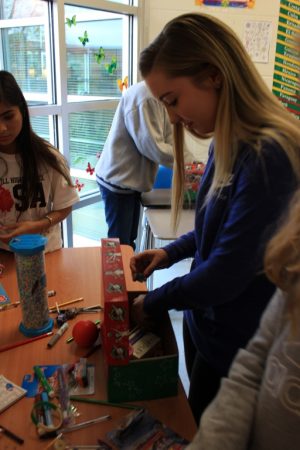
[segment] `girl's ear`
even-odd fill
[[[222,82],[223,80],[222,76],[218,71],[217,73],[211,76],[211,79],[213,83],[213,86],[217,89],[218,89],[222,86]]]

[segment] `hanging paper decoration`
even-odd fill
[[[80,183],[78,178],[77,180],[76,178],[75,183],[75,187],[78,191],[79,193],[84,186],[84,183]]]
[[[88,162],[86,170],[86,172],[90,174],[90,175],[94,175],[93,174],[95,170],[95,168],[92,168],[90,162]]]
[[[195,0],[195,4],[201,6],[215,6],[226,7],[247,8],[253,8],[255,5],[255,0]]]
[[[95,58],[97,63],[100,64],[103,59],[104,61],[105,57],[105,53],[103,48],[102,46],[100,47],[99,48],[98,52],[94,54]]]
[[[128,76],[126,76],[123,81],[120,79],[117,80],[117,83],[119,88],[122,93],[124,88],[127,89],[128,87]]]
[[[89,42],[88,34],[87,31],[84,31],[84,35],[82,37],[78,37],[79,41],[81,42],[84,47],[88,41]]]
[[[107,64],[105,64],[105,68],[110,75],[114,74],[115,70],[116,72],[117,66],[117,59],[114,55],[111,59],[111,62]]]
[[[76,23],[76,15],[73,15],[71,19],[70,18],[66,18],[66,24],[71,28],[73,24],[75,27]]]

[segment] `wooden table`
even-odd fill
[[[161,244],[157,244],[155,240],[162,241],[171,241],[194,229],[195,213],[195,209],[182,209],[177,229],[175,232],[171,224],[171,210],[168,209],[148,207],[144,209],[144,216],[145,216],[143,232],[144,233],[142,250],[151,249],[161,246]],[[147,280],[147,285],[150,291],[153,289],[153,280],[154,272]]]
[[[141,200],[142,206],[147,207],[151,207],[160,208],[158,207],[167,208],[171,208],[171,200],[172,190],[170,189],[154,189],[150,191],[145,193],[142,193],[141,198]]]
[[[147,208],[164,208],[171,209],[171,200],[172,190],[168,188],[164,188],[162,189],[152,189],[151,191],[147,192],[141,194],[141,202],[140,221],[140,225],[138,231],[138,236],[136,242],[138,251],[142,251],[146,249],[147,241],[149,238],[149,230],[145,214]]]
[[[184,234],[194,229],[195,213],[195,209],[183,209],[180,213],[180,217],[177,229],[174,232],[171,222],[171,210],[167,209],[153,208],[147,208],[145,211],[146,220],[147,220],[150,231],[149,242],[148,240],[147,248],[154,248],[155,244],[155,239],[162,240],[174,240]]]
[[[94,248],[76,248],[63,249],[46,255],[47,290],[56,290],[56,296],[49,299],[49,305],[53,307],[57,303],[83,296],[85,301],[73,306],[85,306],[102,303],[101,270],[101,247]],[[95,320],[101,317],[101,313],[93,314],[82,314],[69,322],[70,328],[52,349],[47,349],[48,338],[43,339],[0,353],[0,373],[20,385],[25,374],[32,374],[34,365],[72,363],[85,354],[86,350],[78,348],[74,342],[66,344],[67,337],[71,336],[72,327],[78,320],[87,319]],[[179,394],[175,397],[137,403],[148,409],[150,413],[187,439],[191,440],[197,429],[182,386],[179,381]],[[73,444],[96,444],[98,439],[105,439],[106,432],[114,428],[117,422],[130,412],[126,409],[80,403],[76,403],[80,416],[75,421],[79,422],[107,414],[111,414],[112,420],[98,424],[66,434],[68,441]],[[33,402],[33,398],[23,398],[1,414],[0,424],[24,438],[25,442],[23,446],[26,450],[45,449],[50,441],[42,441],[37,437],[36,430],[30,418]],[[0,313],[0,347],[9,344],[26,339],[20,332],[18,328],[21,321],[21,307],[13,309]],[[12,301],[16,301],[18,297],[18,291],[14,259],[14,255],[1,252],[0,261],[5,267],[1,280],[2,284]],[[88,362],[95,365],[95,394],[92,398],[106,400],[106,381],[104,371],[102,349],[98,351],[88,358]],[[132,296],[146,290],[146,285],[132,281],[128,262],[133,253],[131,247],[122,245],[122,253],[128,293]],[[0,438],[0,448],[11,449],[19,448],[18,444],[4,436]]]

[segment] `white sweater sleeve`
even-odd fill
[[[258,330],[245,349],[240,349],[232,364],[228,377],[223,379],[218,394],[206,410],[201,419],[199,428],[191,444],[187,446],[187,450],[245,450],[249,448],[249,441],[255,413],[256,403],[266,364],[268,354],[272,345],[282,318],[282,312],[284,305],[284,298],[282,292],[277,290],[263,316]]]
[[[164,107],[154,98],[148,98],[139,104],[135,110],[131,110],[125,117],[125,123],[127,130],[134,142],[139,152],[144,156],[157,163],[172,167],[173,161],[173,140],[172,129],[167,112]]]

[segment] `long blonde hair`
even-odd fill
[[[274,235],[267,245],[264,262],[265,272],[269,279],[287,293],[288,297],[288,305],[294,328],[300,315],[300,189],[298,189],[294,195],[290,204],[288,212],[278,231]]]
[[[267,87],[255,67],[239,39],[229,27],[214,17],[202,14],[190,13],[179,16],[167,23],[156,39],[141,52],[139,64],[141,74],[145,79],[154,69],[162,70],[168,77],[188,77],[197,85],[210,75],[220,73],[222,82],[219,92],[219,101],[214,133],[215,145],[215,173],[208,195],[209,199],[223,186],[229,183],[234,164],[236,160],[240,143],[249,143],[258,154],[264,141],[276,141],[287,155],[296,174],[300,179],[300,160],[299,156],[300,136],[300,123],[282,105]],[[183,140],[182,124],[177,123],[174,128],[175,146],[175,163],[173,181],[174,200],[173,204],[175,221],[182,206],[184,177]]]

